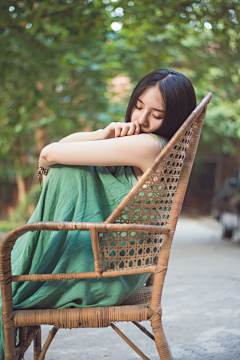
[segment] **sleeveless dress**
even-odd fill
[[[122,166],[114,167],[110,170],[101,166],[67,166],[58,164],[51,167],[45,183],[37,206],[28,223],[43,221],[103,222],[112,212],[121,201],[128,193],[137,181],[131,168]],[[144,284],[151,274],[139,274],[111,278],[78,280],[12,283],[13,301],[14,309],[35,308],[57,308],[82,307],[119,305],[133,297]],[[70,273],[90,271],[94,271],[93,255],[89,231],[77,231],[41,231],[29,232],[20,237],[14,246],[12,253],[12,274],[18,274]],[[4,350],[3,329],[1,325],[0,332],[0,359],[4,359]],[[162,138],[158,137],[165,146],[167,142]]]

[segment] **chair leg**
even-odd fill
[[[27,337],[27,327],[19,327],[19,342],[24,341],[26,341]]]
[[[39,356],[38,360],[44,360],[46,352],[50,345],[58,330],[58,328],[54,325],[49,332],[49,334],[44,345],[40,355]]]
[[[5,351],[5,359],[8,360],[15,360],[19,359],[19,354],[15,346],[14,332],[14,328],[13,326],[9,326],[5,324],[4,325],[4,333]]]
[[[136,326],[150,338],[154,341],[155,341],[154,336],[144,327],[139,323],[136,321],[132,321],[132,323]]]
[[[160,315],[156,315],[151,321],[151,323],[154,335],[156,346],[161,360],[174,360],[166,338],[163,330],[161,317]]]
[[[116,325],[112,323],[111,322],[111,326],[118,334],[120,336],[127,342],[129,346],[131,346],[134,351],[144,360],[151,360],[146,356],[145,355],[145,354],[141,352],[141,350],[127,338],[127,336],[122,333],[120,329],[118,329]]]
[[[33,341],[35,342],[36,337],[40,338],[39,337],[38,333],[40,332],[40,326],[36,325],[36,326],[25,327],[21,327],[19,336],[20,340],[17,346],[16,347],[17,354],[17,359],[23,359],[25,353]]]
[[[37,333],[35,338],[34,339],[34,360],[38,360],[39,356],[41,352],[41,325],[40,327],[40,331]]]

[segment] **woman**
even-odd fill
[[[144,77],[133,91],[127,110],[125,123],[112,123],[102,130],[86,133],[76,133],[45,147],[40,154],[39,164],[41,173],[46,173],[51,168],[48,175],[44,177],[45,184],[37,207],[29,222],[44,221],[69,221],[102,222],[107,218],[151,164],[172,136],[195,107],[196,101],[194,90],[190,82],[185,76],[170,70],[157,70]],[[128,302],[148,279],[148,273],[114,278],[61,281],[13,283],[13,303],[15,309],[34,308],[51,308],[101,306],[117,305]],[[68,231],[55,232],[51,231],[27,233],[17,240],[12,253],[13,274],[78,272],[94,270],[90,237],[88,232]]]

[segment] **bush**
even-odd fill
[[[25,224],[27,222],[23,221],[6,220],[1,220],[0,223],[0,242],[5,234],[1,234],[1,232],[3,233],[7,233],[17,227]]]
[[[26,199],[15,208],[13,218],[12,216],[11,221],[19,222],[23,222],[26,223],[29,219],[29,218],[32,214],[38,202],[41,192],[41,190],[39,184],[32,186],[26,197]]]

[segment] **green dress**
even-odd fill
[[[66,166],[57,164],[51,167],[45,183],[37,206],[29,222],[50,221],[97,222],[104,222],[137,181],[130,167],[115,167],[110,171],[104,167],[82,166]],[[141,274],[111,278],[78,280],[12,283],[14,309],[35,308],[55,308],[84,307],[119,305],[134,296],[147,280],[150,274]],[[20,274],[69,273],[90,271],[94,270],[93,254],[89,232],[85,231],[81,232],[77,231],[41,231],[29,232],[20,237],[14,246],[12,253],[12,274]],[[0,359],[4,359],[3,327],[1,327],[0,334],[1,347],[0,352]]]

